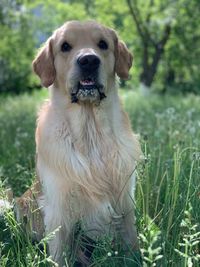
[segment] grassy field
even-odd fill
[[[138,178],[136,197],[136,206],[137,222],[140,239],[140,245],[143,256],[143,266],[172,266],[177,267],[200,266],[200,129],[200,97],[192,95],[186,97],[176,96],[162,96],[152,95],[144,97],[137,93],[121,91],[121,95],[126,109],[130,116],[134,131],[139,134],[144,154],[144,159],[137,168]],[[35,148],[34,139],[35,122],[37,110],[43,99],[48,96],[46,90],[27,95],[23,95],[16,97],[0,97],[0,157],[1,197],[5,195],[5,188],[11,186],[16,197],[28,188],[35,176],[34,155]],[[28,237],[22,232],[20,225],[15,221],[12,210],[7,212],[0,218],[0,267],[11,266],[15,267],[30,266],[54,266],[46,252],[47,239],[42,240],[39,244],[32,244]],[[133,262],[135,256],[125,257],[119,247],[113,247],[108,237],[99,243],[94,252],[92,266],[112,267],[131,266],[140,266]],[[43,250],[39,250],[42,244]]]

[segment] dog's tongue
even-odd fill
[[[90,79],[84,79],[86,80],[82,80],[81,79],[80,84],[84,86],[87,85],[94,85],[94,81],[93,81]]]

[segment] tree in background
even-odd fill
[[[155,77],[158,83],[159,79],[157,75],[161,74],[162,80],[159,81],[164,84],[164,88],[166,91],[167,86],[178,86],[180,83],[183,91],[186,86],[191,86],[190,90],[196,91],[196,84],[200,82],[198,71],[198,58],[200,58],[200,48],[199,41],[200,33],[199,26],[200,20],[199,11],[200,5],[198,1],[194,0],[190,1],[186,0],[169,0],[165,1],[151,0],[139,0],[126,0],[130,15],[134,23],[140,40],[141,48],[140,54],[141,58],[141,66],[140,81],[147,87],[151,87]]]
[[[173,24],[173,28],[171,37],[166,47],[166,52],[164,56],[163,63],[163,68],[162,72],[164,77],[163,81],[165,85],[165,88],[171,90],[171,88],[175,88],[183,92],[189,92],[200,93],[200,77],[199,73],[200,59],[200,15],[200,4],[199,0],[178,0],[176,6],[177,10],[177,14]]]
[[[161,15],[165,12],[168,7],[167,0],[164,5],[163,2],[155,2],[154,0],[146,1],[141,1],[139,7],[137,0],[126,0],[131,16],[134,22],[139,36],[141,40],[142,48],[142,71],[140,75],[140,80],[145,86],[150,87],[157,72],[158,66],[162,56],[164,53],[166,44],[169,40],[172,26],[173,15],[162,17]]]
[[[199,42],[200,30],[200,20],[199,11],[200,5],[198,0],[168,0],[164,1],[160,0],[124,0],[120,1],[110,0],[95,0],[57,1],[49,0],[45,2],[39,0],[34,2],[34,5],[38,5],[42,8],[44,16],[41,22],[41,17],[39,23],[43,23],[41,29],[46,29],[49,35],[51,30],[67,20],[74,19],[94,19],[116,29],[122,38],[134,52],[134,57],[136,66],[132,72],[133,79],[136,84],[141,83],[147,88],[153,87],[163,91],[163,92],[170,88],[177,88],[183,91],[188,91],[199,92],[198,86],[200,82],[198,67],[200,55],[200,46]]]
[[[10,1],[2,0],[0,4],[0,36],[1,40],[0,47],[0,61],[1,65],[0,76],[0,91],[8,90],[17,92],[33,85],[33,77],[31,74],[31,64],[34,52],[51,34],[53,30],[68,20],[77,19],[77,20],[94,19],[117,30],[121,38],[126,42],[128,46],[134,54],[134,63],[135,67],[131,70],[131,75],[133,79],[126,84],[130,87],[137,86],[141,83],[147,88],[151,87],[157,90],[164,92],[168,90],[175,89],[199,93],[200,78],[199,71],[200,45],[200,20],[199,11],[200,5],[199,0],[123,0],[119,1],[113,0],[45,0],[26,1],[8,0]],[[35,84],[39,85],[39,80]]]

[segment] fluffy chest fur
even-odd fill
[[[111,191],[123,186],[129,178],[134,170],[140,152],[137,140],[131,131],[130,125],[125,113],[122,111],[117,98],[114,106],[105,104],[98,107],[84,106],[73,105],[64,111],[62,111],[50,102],[44,106],[39,115],[36,137],[38,160],[38,167],[39,175],[45,185],[46,179],[50,179],[47,173],[51,173],[51,183],[55,183],[59,190],[67,192],[79,187],[79,191],[84,191],[89,197],[101,198],[105,197]],[[44,165],[48,171],[44,171]]]

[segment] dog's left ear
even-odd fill
[[[120,78],[125,80],[129,78],[129,71],[132,65],[133,57],[131,53],[129,51],[127,47],[123,41],[119,40],[117,40],[116,48],[117,50],[115,54],[116,54],[115,71]]]

